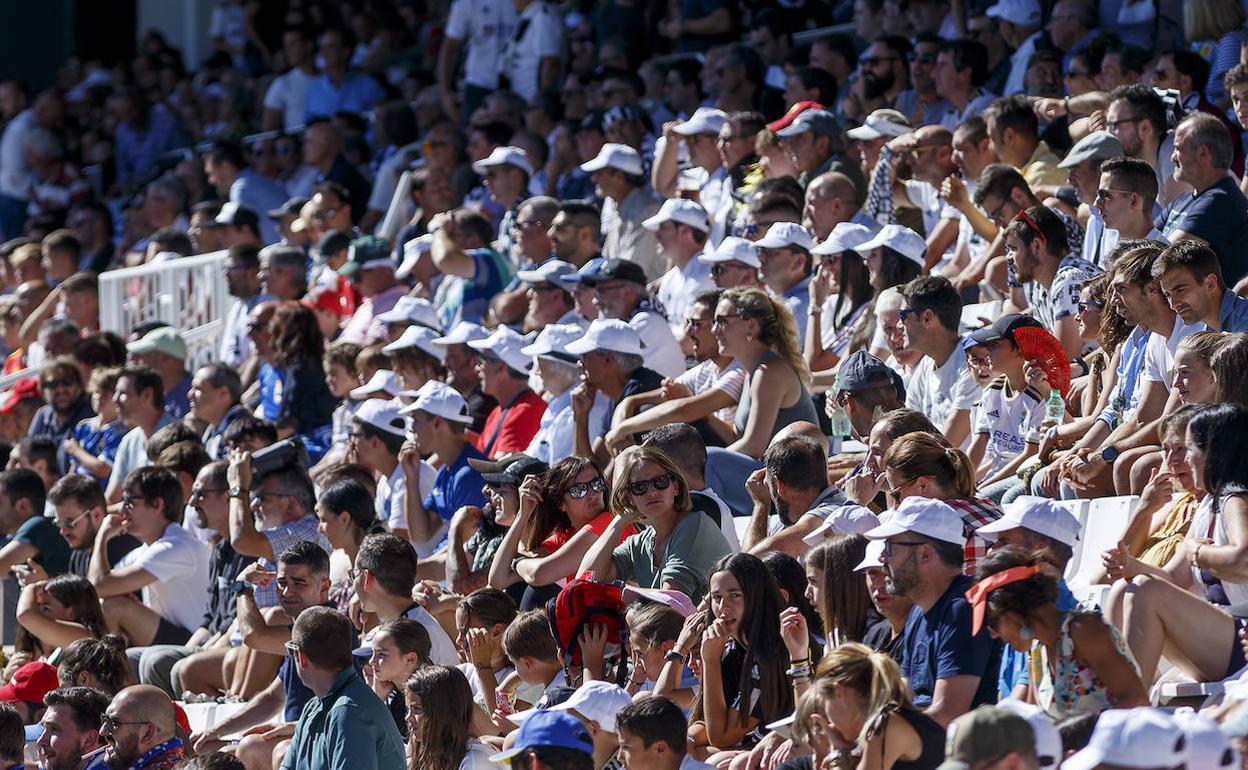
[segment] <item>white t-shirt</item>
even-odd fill
[[[208,597],[210,548],[176,523],[170,523],[160,538],[149,545],[141,545],[122,558],[117,567],[139,566],[157,578],[142,589],[142,598],[144,605],[156,612],[163,618],[189,631],[197,629],[204,618]]]
[[[1045,401],[1035,389],[1027,388],[1017,395],[1012,392],[1005,377],[998,377],[985,388],[974,428],[975,435],[989,435],[985,458],[990,464],[988,476],[994,475],[1025,450],[1028,443],[1038,444],[1040,437],[1040,428],[1045,415]]]
[[[429,635],[431,642],[431,662],[436,665],[449,666],[455,666],[459,664],[459,656],[452,640],[435,618],[418,605],[412,605],[407,611],[403,613],[403,617],[417,621],[425,628]],[[370,647],[375,630],[365,635],[361,642],[363,647]]]
[[[311,84],[320,77],[318,73],[309,74],[296,67],[278,76],[273,80],[265,94],[263,105],[265,109],[281,110],[283,117],[283,128],[288,129],[304,124],[306,111],[306,100]]]
[[[930,356],[924,356],[920,361],[908,385],[906,406],[927,415],[938,430],[943,430],[954,413],[959,410],[971,410],[980,396],[980,390],[976,385],[967,365],[965,356],[960,348],[956,348],[939,368]]]
[[[451,7],[444,33],[446,37],[464,41],[466,49],[463,80],[466,84],[488,89],[497,88],[504,46],[513,36],[517,23],[517,14],[511,0],[455,0]]]
[[[674,336],[678,339],[684,334],[684,325],[696,297],[702,293],[716,288],[710,274],[710,264],[703,262],[695,254],[683,268],[672,266],[659,280],[656,296],[666,315]]]
[[[457,770],[502,770],[503,766],[489,759],[495,753],[478,739],[472,737],[468,742],[467,751]]]
[[[1146,381],[1161,382],[1169,393],[1171,385],[1170,373],[1174,366],[1174,353],[1182,339],[1195,332],[1206,330],[1202,322],[1191,325],[1184,324],[1181,317],[1176,314],[1174,327],[1168,338],[1152,332],[1146,344],[1144,367],[1142,373],[1142,380]]]
[[[406,501],[406,482],[404,472],[400,464],[390,476],[379,478],[375,498],[375,511],[379,520],[385,522],[390,530],[407,529]],[[431,492],[438,472],[426,462],[422,461],[419,482],[419,489],[422,501]],[[433,554],[444,540],[445,525],[430,540],[423,543],[412,543],[420,558],[427,558]]]
[[[562,24],[560,15],[543,0],[537,0],[525,8],[517,20],[518,28],[524,30],[518,40],[514,38],[507,42],[503,58],[503,71],[509,79],[511,90],[529,102],[538,95],[541,61],[545,57],[558,57],[562,50]]]

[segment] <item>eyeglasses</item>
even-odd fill
[[[1097,201],[1112,199],[1113,195],[1129,195],[1134,193],[1132,191],[1113,189],[1101,188],[1097,190],[1096,197]]]
[[[134,506],[136,502],[141,500],[145,501],[146,498],[139,496],[135,496],[128,493],[123,493],[122,500],[122,506],[128,508]]]
[[[733,135],[725,136],[721,135],[717,137],[717,144],[727,144],[739,140],[749,138],[741,135]]]
[[[907,318],[921,314],[923,310],[913,307],[906,307],[899,310],[899,318],[903,323]]]
[[[337,209],[331,208],[316,211],[312,214],[313,218],[319,221],[325,221],[334,217],[337,213]]]
[[[687,328],[697,330],[709,325],[708,319],[697,319],[690,317],[685,320],[684,325]]]
[[[91,513],[92,509],[89,508],[84,510],[78,515],[68,520],[54,520],[58,530],[70,530],[74,528],[78,522]]]
[[[669,474],[663,474],[647,480],[631,481],[628,484],[628,492],[634,496],[643,496],[652,486],[655,491],[660,491],[668,488],[674,478]]]
[[[544,223],[539,220],[521,221],[517,219],[514,223],[514,227],[518,229],[524,229],[530,227],[544,228],[545,227]]]
[[[193,487],[190,493],[189,500],[193,500],[205,498],[210,494],[217,494],[224,493],[227,489],[224,487],[211,488],[197,487]]]
[[[1116,133],[1120,125],[1134,123],[1147,119],[1143,116],[1137,116],[1139,117],[1124,118],[1116,120],[1107,120],[1105,124],[1107,129],[1112,133]]]
[[[295,655],[301,648],[301,644],[291,641],[287,641],[283,644],[288,654]]]
[[[885,489],[886,492],[894,497],[898,497],[900,492],[903,487],[911,483],[915,480],[915,476],[903,481],[895,487],[890,487]]]
[[[571,484],[568,488],[567,493],[570,498],[578,500],[586,497],[590,490],[600,493],[605,493],[607,489],[605,482],[602,478],[597,478],[589,482]]]
[[[733,261],[725,263],[719,263],[713,264],[710,268],[710,272],[712,276],[719,276],[731,269],[734,270],[748,269],[753,270],[751,266]]]
[[[260,492],[251,494],[250,499],[252,503],[262,503],[266,498],[275,497],[294,497],[294,495],[285,493],[267,492]]]
[[[927,541],[905,541],[885,540],[884,543],[883,555],[886,557],[891,557],[893,551],[897,546],[906,547],[914,547],[926,545]]]
[[[1014,221],[1020,221],[1025,223],[1036,235],[1047,251],[1048,244],[1047,237],[1031,216],[1027,214],[1026,210],[1020,210]]]
[[[100,729],[106,729],[110,732],[114,732],[119,725],[132,725],[149,724],[152,720],[119,720],[112,715],[106,714],[102,715]]]
[[[1090,309],[1094,309],[1099,310],[1105,308],[1105,303],[1096,301],[1079,301],[1077,305],[1079,312],[1084,312]]]

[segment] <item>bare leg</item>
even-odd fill
[[[1130,471],[1130,494],[1139,495],[1149,480],[1154,469],[1160,468],[1162,463],[1162,454],[1158,449],[1142,458]]]
[[[991,258],[985,269],[985,280],[1004,293],[1008,293],[1008,265],[1004,256]]]
[[[120,634],[129,640],[131,646],[150,646],[155,638],[161,621],[160,615],[128,596],[108,597],[102,601],[102,609],[111,631]]]
[[[285,757],[290,747],[291,743],[291,739],[286,739],[279,742],[274,748],[272,754],[272,766],[273,770],[280,770]]]
[[[245,699],[252,697],[272,682],[282,662],[282,657],[270,654],[257,652],[252,656],[250,665],[243,681],[241,690],[235,694]]]
[[[194,654],[176,663],[172,681],[179,684],[183,692],[189,692],[215,695],[224,691],[225,683],[223,677],[224,661],[231,648],[225,647],[214,647]]]
[[[274,749],[280,741],[263,739],[258,734],[244,736],[236,746],[236,754],[248,770],[273,770],[272,760]]]
[[[1157,452],[1157,448],[1153,446],[1147,446],[1125,450],[1115,461],[1112,474],[1115,493],[1119,495],[1126,495],[1131,494],[1131,477],[1133,473],[1133,466],[1144,461],[1147,456]]]
[[[1126,592],[1124,638],[1138,665],[1142,679],[1149,687],[1155,682],[1158,662],[1163,654],[1186,673],[1202,682],[1220,680],[1225,675],[1233,644],[1238,643],[1234,621],[1228,613],[1168,582],[1146,576],[1137,576]]]

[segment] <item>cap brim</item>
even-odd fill
[[[1020,528],[1023,524],[1004,516],[995,521],[975,529],[975,533],[981,535],[990,535],[993,537],[985,539],[995,540],[997,534],[1010,530]],[[1248,603],[1244,606],[1248,607]]]
[[[1062,762],[1061,766],[1062,770],[1091,770],[1107,760],[1097,748],[1092,746],[1088,746],[1074,754]]]
[[[575,355],[583,355],[587,353],[592,352],[598,349],[596,341],[592,341],[588,336],[575,340],[568,345],[566,349],[568,353]]]
[[[1004,335],[997,332],[990,327],[986,327],[970,333],[968,336],[978,344],[984,344],[1004,338]]]
[[[783,138],[790,138],[812,130],[810,126],[791,124],[775,133],[777,136]]]
[[[543,342],[540,343],[536,342],[521,348],[520,352],[525,356],[534,357],[546,355],[555,352],[551,347]]]
[[[864,125],[848,130],[845,134],[850,138],[861,141],[867,141],[882,138],[884,134],[868,126]]]
[[[892,537],[911,531],[911,530],[891,522],[886,522],[864,533],[865,537],[872,540],[881,540]]]
[[[663,222],[668,221],[667,218],[656,215],[648,218],[642,221],[643,228],[652,232],[656,232],[660,227]]]
[[[371,646],[365,645],[352,650],[352,657],[371,657],[372,651]]]
[[[956,760],[947,760],[938,766],[936,770],[971,770],[973,766],[968,763]]]
[[[585,172],[590,173],[605,169],[610,165],[608,161],[595,158],[580,165],[580,169]]]
[[[370,387],[366,385],[355,388],[349,391],[349,396],[353,399],[363,399],[375,393],[387,392],[384,389],[375,387]]]

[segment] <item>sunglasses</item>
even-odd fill
[[[655,491],[660,491],[668,488],[674,478],[669,474],[663,474],[647,480],[630,481],[627,486],[629,493],[635,496],[643,496],[652,486]]]
[[[567,493],[570,498],[577,500],[586,497],[590,490],[600,493],[606,493],[607,487],[604,480],[600,478],[596,478],[590,482],[571,484],[568,488]]]
[[[92,509],[84,509],[79,515],[67,520],[56,519],[55,524],[59,530],[72,530],[76,525],[80,521],[85,517],[90,514]]]
[[[58,379],[41,381],[41,387],[45,389],[51,390],[62,387],[69,387],[75,384],[75,381],[71,378],[66,377]]]
[[[1105,303],[1094,301],[1081,301],[1077,303],[1078,311],[1084,312],[1090,309],[1094,309],[1099,310],[1105,308]]]

